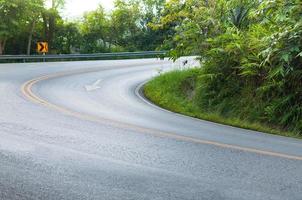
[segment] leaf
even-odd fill
[[[287,62],[288,64],[289,60],[290,55],[288,54],[283,54],[281,58],[286,62]]]

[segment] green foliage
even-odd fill
[[[110,24],[109,20],[108,20],[104,9],[100,4],[99,7],[95,10],[84,14],[83,20],[80,27],[80,34],[78,35],[82,35],[84,43],[81,43],[81,52],[90,53],[102,52],[106,51],[108,38],[107,38],[110,34]]]
[[[266,69],[268,74],[266,82],[259,88],[265,101],[269,102],[266,108],[266,117],[270,122],[279,124],[285,127],[292,128],[298,131],[302,132],[301,128],[302,110],[302,59],[301,55],[302,47],[302,20],[301,16],[302,12],[302,5],[300,1],[295,1],[291,2],[269,2],[264,9],[267,8],[264,14],[269,15],[271,20],[275,22],[272,26],[273,32],[267,39],[268,48],[261,52],[264,57],[264,59],[260,66]]]
[[[19,0],[5,1],[7,0],[0,0],[0,15],[1,19],[0,24],[0,38],[2,39],[7,38],[16,33],[16,28],[17,30],[18,26],[23,14],[23,8],[25,7],[25,3]]]
[[[1,17],[0,26],[0,54],[2,54],[5,49],[5,47],[12,48],[13,43],[15,42],[16,38],[20,39],[19,43],[22,44],[22,43],[26,44],[26,36],[30,34],[33,26],[34,22],[38,20],[41,13],[40,12],[43,8],[44,0],[10,0],[12,1],[4,0],[0,0],[0,19]],[[22,52],[20,47],[19,53],[25,53],[26,49],[25,47]]]
[[[103,7],[85,14],[84,18],[81,24],[81,32],[86,43],[82,44],[81,52],[118,51],[127,51],[150,50],[155,50],[157,46],[162,43],[162,35],[161,31],[152,30],[148,25],[151,21],[158,19],[159,12],[165,1],[163,0],[143,0],[139,1],[135,0],[119,0],[115,2],[115,9],[110,13],[105,13]]]
[[[63,54],[67,54],[74,53],[78,52],[81,47],[81,45],[83,42],[80,32],[76,23],[68,22],[63,22],[59,24],[58,23],[56,30],[56,36],[53,45],[57,52],[58,53]]]
[[[9,54],[25,54],[36,53],[36,42],[41,41],[45,41],[49,43],[50,54],[73,53],[93,53],[108,52],[125,51],[154,50],[161,45],[164,38],[164,32],[160,30],[152,30],[148,24],[154,21],[158,21],[166,0],[119,0],[115,1],[115,8],[110,12],[106,12],[101,5],[92,11],[85,13],[82,19],[75,21],[63,20],[60,12],[64,7],[64,0],[51,0],[50,8],[46,8],[44,0],[0,0],[0,54],[4,53]]]
[[[165,7],[161,21],[153,27],[161,29],[168,25],[174,32],[167,42],[172,46],[171,56],[175,59],[183,55],[192,54],[199,55],[203,66],[197,79],[194,101],[201,111],[213,112],[227,118],[239,117],[243,121],[258,122],[276,128],[293,131],[301,134],[302,108],[302,5],[300,0],[282,1],[233,0],[197,1],[191,0],[185,1],[171,0]]]
[[[199,70],[191,70],[189,71],[174,71],[167,74],[161,75],[157,78],[151,81],[145,86],[144,91],[145,95],[161,106],[180,113],[189,111],[190,110],[196,110],[193,105],[189,103],[189,100],[186,95],[193,91],[193,87],[195,86],[196,76],[199,72]],[[188,80],[185,84],[184,80]],[[192,96],[191,94],[187,96]]]
[[[144,89],[144,93],[147,98],[158,105],[167,109],[171,110],[175,112],[202,119],[212,121],[223,124],[254,130],[275,134],[286,136],[301,138],[301,136],[294,132],[292,132],[281,130],[275,127],[270,127],[269,125],[257,122],[251,122],[251,121],[242,119],[237,116],[228,117],[222,116],[220,112],[210,111],[208,109],[202,108],[199,105],[198,98],[194,95],[199,87],[198,83],[198,79],[203,73],[197,68],[183,71],[174,71],[163,74],[153,79],[145,85]]]

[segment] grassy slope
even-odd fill
[[[193,96],[194,92],[192,88],[191,94],[185,90],[190,90],[190,88],[187,88],[183,85],[189,80],[197,76],[198,76],[199,71],[195,69],[192,69],[184,71],[175,71],[160,75],[149,82],[145,85],[144,89],[144,93],[147,98],[154,103],[162,107],[175,112],[201,119],[215,122],[242,128],[264,132],[274,134],[298,138],[302,138],[302,137],[295,133],[283,131],[275,128],[272,128],[267,125],[262,124],[258,123],[252,123],[241,119],[235,118],[226,118],[222,116],[217,113],[207,113],[201,110],[194,102],[194,101],[188,96]]]

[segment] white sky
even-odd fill
[[[101,5],[108,11],[112,9],[114,4],[114,0],[66,0],[65,6],[62,12],[63,16],[69,18],[73,18],[80,17],[84,12],[88,11],[95,10],[99,4],[103,4]]]

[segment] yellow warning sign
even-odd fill
[[[37,52],[40,53],[47,53],[48,51],[48,43],[46,42],[38,42],[37,45]]]

